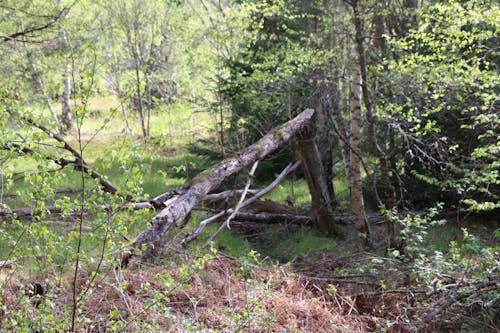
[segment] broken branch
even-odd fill
[[[253,197],[242,203],[240,209],[250,205],[255,202],[261,197],[268,193],[278,185],[288,174],[297,169],[300,164],[300,161],[298,161],[293,164],[289,164],[272,183],[257,193]],[[192,233],[183,239],[181,243],[186,244],[190,242],[200,235],[207,225],[219,219],[225,215],[233,213],[233,208],[214,215],[212,217],[208,218],[201,222],[199,224],[198,228]]]
[[[159,248],[176,226],[180,224],[189,214],[195,205],[207,194],[216,188],[227,178],[239,172],[244,168],[258,160],[262,159],[276,150],[304,127],[314,114],[314,110],[306,109],[296,117],[274,129],[258,141],[235,155],[198,174],[194,179],[180,189],[179,194],[173,194],[171,198],[164,203],[165,207],[152,221],[152,225],[138,236],[128,252],[122,258],[122,264],[126,265],[132,257],[135,249],[143,249],[140,255],[141,260],[151,256],[155,248]]]

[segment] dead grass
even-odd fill
[[[111,270],[98,276],[82,299],[78,319],[80,331],[102,332],[114,330],[112,324],[121,323],[120,331],[128,332],[145,331],[180,332],[343,332],[369,332],[375,329],[375,321],[386,322],[381,318],[377,319],[370,315],[361,315],[352,311],[348,313],[329,298],[326,290],[318,289],[314,292],[287,268],[276,266],[268,268],[253,268],[250,274],[242,274],[240,262],[222,255],[218,255],[207,263],[206,267],[193,273],[188,281],[181,283],[177,267],[154,267],[137,270]],[[26,297],[24,291],[36,277],[15,277],[3,279],[0,294],[4,311],[0,312],[2,323],[18,311],[31,311],[30,316],[35,318],[40,311],[47,311],[47,307],[37,308],[35,302]],[[70,308],[72,294],[69,279],[53,277],[47,288],[47,298],[53,305],[50,315],[54,316],[55,322],[67,318]],[[78,282],[79,291],[85,290],[91,278],[83,275]],[[172,284],[166,285],[164,277],[172,277]]]

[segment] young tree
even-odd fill
[[[108,54],[118,59],[113,59],[120,67],[111,69],[114,71],[119,70],[125,73],[117,76],[111,72],[110,78],[123,81],[112,84],[120,95],[125,95],[129,97],[130,103],[139,116],[143,137],[148,141],[150,134],[150,122],[152,109],[158,105],[158,101],[169,102],[176,92],[176,84],[174,68],[175,62],[172,58],[172,48],[173,38],[169,30],[169,16],[174,3],[152,0],[145,1],[131,0],[120,0],[102,5],[107,14],[102,22],[106,37]]]

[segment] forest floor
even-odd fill
[[[314,268],[298,273],[289,267],[274,264],[266,265],[256,262],[241,261],[221,254],[217,254],[207,259],[196,268],[188,267],[189,277],[182,276],[182,266],[161,265],[125,270],[103,268],[103,272],[95,279],[87,272],[82,272],[78,278],[79,291],[89,288],[81,302],[78,321],[83,324],[78,331],[95,332],[113,331],[128,332],[146,331],[169,332],[373,332],[389,327],[401,312],[406,295],[390,294],[367,294],[351,295],[333,285],[323,273],[329,269],[324,264],[342,265],[341,261],[326,257]],[[4,280],[2,294],[3,304],[11,313],[17,308],[22,316],[34,319],[33,328],[37,327],[36,320],[43,321],[45,329],[49,329],[56,322],[68,317],[68,313],[64,311],[71,304],[72,294],[70,277],[52,276],[52,283],[42,288],[52,289],[50,299],[31,297],[29,304],[24,304],[19,298],[33,281],[34,277],[11,277],[5,269],[0,276]],[[37,317],[38,310],[46,306],[53,307],[51,319]],[[385,332],[404,332],[409,330],[399,322]]]
[[[4,317],[4,331],[16,331],[14,326],[28,319],[31,331],[67,331],[73,297],[73,285],[77,285],[78,303],[77,332],[296,332],[494,332],[498,324],[498,310],[485,316],[480,303],[470,307],[448,299],[450,295],[442,291],[434,293],[419,282],[410,264],[370,252],[359,251],[340,255],[351,250],[347,242],[336,244],[346,248],[318,255],[306,253],[295,263],[281,263],[269,257],[262,258],[254,250],[238,258],[230,257],[215,249],[199,251],[177,248],[168,250],[157,262],[121,269],[118,265],[94,260],[94,269],[90,270],[88,265],[83,264],[75,280],[70,266],[61,274],[56,268],[41,275],[27,275],[19,265],[13,264],[0,270],[1,299],[0,318]],[[487,299],[496,293],[497,281],[483,281],[477,292]],[[474,287],[478,282],[466,279],[462,281],[449,274],[448,286]],[[475,325],[469,330],[462,325],[468,321]]]
[[[216,226],[209,226],[204,234],[188,248],[172,248],[156,263],[122,269],[117,264],[96,259],[95,242],[82,245],[89,261],[82,264],[75,279],[73,262],[56,267],[33,269],[32,260],[43,266],[43,258],[32,258],[30,239],[22,239],[22,230],[8,225],[5,230],[14,238],[21,232],[16,247],[29,249],[17,257],[20,261],[0,267],[0,331],[14,331],[25,326],[27,331],[67,331],[70,327],[74,287],[78,296],[76,331],[87,332],[343,332],[442,332],[475,331],[495,332],[500,323],[500,307],[496,279],[493,283],[473,278],[473,272],[484,270],[478,252],[459,249],[444,259],[456,260],[454,270],[429,265],[416,268],[410,262],[388,256],[383,245],[385,226],[378,218],[371,222],[377,242],[381,246],[368,252],[360,245],[353,227],[347,240],[343,241],[318,235],[311,227],[286,225],[268,226],[247,224],[244,228],[223,231],[217,238],[212,251],[202,247]],[[121,171],[119,162],[128,158],[141,167],[144,192],[151,197],[177,187],[215,161],[188,151],[185,147],[209,133],[210,116],[186,109],[169,111],[153,119],[153,138],[147,145],[137,136],[121,131],[126,125],[120,117],[104,126],[100,107],[108,108],[105,99],[96,101],[95,115],[82,130],[82,140],[91,140],[85,151],[86,160],[99,168],[99,158],[111,153],[111,164],[97,169],[121,186],[128,181],[127,175]],[[304,180],[285,180],[267,198],[283,203],[292,194],[296,208],[307,211],[310,198]],[[448,256],[449,245],[461,241],[461,230],[452,225],[429,230],[427,243],[423,244]],[[135,224],[126,220],[130,238],[142,230],[150,217],[145,213]],[[481,233],[486,244],[496,251],[494,229],[475,226]],[[438,277],[433,291],[422,281],[416,269],[429,270],[429,275]],[[69,234],[74,221],[58,221],[54,231],[58,236]],[[77,174],[69,175],[65,190],[77,190],[80,185]],[[347,184],[337,180],[335,187],[341,201],[346,194]],[[1,246],[0,261],[10,258],[11,248]],[[34,164],[26,163],[20,170],[34,169]],[[457,295],[467,295],[464,302],[453,299]],[[498,268],[492,267],[492,276],[498,276]],[[18,203],[16,197],[12,196],[13,207]],[[195,224],[198,217],[194,216],[189,224]],[[19,183],[17,190],[28,185]],[[459,288],[469,294],[458,294]],[[89,217],[88,229],[93,222]],[[76,143],[74,134],[71,142]]]

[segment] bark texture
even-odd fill
[[[312,207],[316,220],[316,224],[321,232],[328,234],[335,235],[342,238],[344,237],[342,230],[335,223],[333,218],[334,214],[333,201],[329,189],[329,185],[319,151],[314,138],[313,131],[309,130],[301,133],[299,137],[299,146],[297,150],[297,154],[302,163],[302,167],[309,189],[311,195]]]
[[[170,192],[167,201],[163,202],[164,207],[153,219],[150,227],[139,235],[131,246],[131,251],[124,255],[122,263],[126,265],[133,255],[135,249],[143,249],[140,255],[141,260],[152,256],[168,237],[176,226],[182,222],[189,214],[195,205],[199,201],[207,194],[218,187],[226,178],[239,172],[247,166],[263,158],[277,149],[305,126],[314,114],[314,110],[306,109],[295,118],[269,132],[268,134],[252,145],[246,148],[232,157],[226,159],[199,174],[190,182],[174,193]]]
[[[360,131],[361,127],[361,98],[360,85],[361,85],[359,72],[355,70],[353,75],[350,100],[351,98],[351,137],[350,146],[351,150],[350,161],[350,174],[351,200],[352,210],[355,217],[355,225],[359,232],[362,233],[367,241],[370,239],[370,233],[365,213],[362,186],[361,167]]]
[[[65,72],[63,76],[63,82],[64,84],[62,97],[61,102],[61,121],[60,134],[67,134],[71,130],[73,126],[73,122],[71,110],[71,105],[70,101],[71,93],[71,64],[67,64]]]
[[[388,161],[385,152],[379,144],[375,131],[375,127],[376,117],[373,111],[373,107],[367,82],[367,66],[365,52],[363,33],[363,29],[360,12],[361,8],[361,1],[358,0],[353,3],[353,10],[354,14],[353,18],[355,29],[355,33],[356,49],[358,57],[358,62],[361,74],[363,103],[366,109],[367,131],[367,141],[370,149],[378,158],[382,182],[384,188],[386,200],[385,203],[386,209],[390,210],[395,208],[397,203],[396,198],[395,189],[390,178],[390,173]],[[396,228],[394,223],[387,220],[389,240],[389,247],[399,247],[396,243]]]

